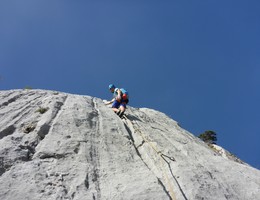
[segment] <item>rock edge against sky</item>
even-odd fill
[[[129,199],[185,199],[241,199],[256,200],[260,195],[260,171],[246,164],[236,162],[224,154],[212,149],[199,139],[179,126],[177,122],[160,112],[150,109],[128,107],[126,114],[127,118],[122,120],[108,107],[99,98],[69,94],[54,91],[36,90],[9,90],[0,92],[0,199],[8,200],[33,199]]]

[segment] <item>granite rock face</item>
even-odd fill
[[[189,200],[198,199],[219,200],[226,199],[257,200],[260,196],[260,171],[242,162],[237,162],[211,148],[199,139],[180,127],[178,123],[161,113],[152,109],[127,107],[126,118],[121,119],[98,98],[41,90],[11,90],[7,91],[0,91],[0,200],[7,200],[100,200],[165,200]]]

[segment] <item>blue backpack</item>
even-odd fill
[[[130,96],[128,94],[128,91],[123,88],[120,89],[122,93],[128,95],[126,96]]]

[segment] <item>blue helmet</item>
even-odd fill
[[[114,84],[110,84],[109,87],[109,89],[116,88]]]

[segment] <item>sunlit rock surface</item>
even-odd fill
[[[204,142],[178,126],[177,122],[171,119],[164,114],[151,109],[129,107],[126,112],[126,118],[121,119],[99,99],[88,96],[73,95],[55,91],[35,90],[11,90],[7,91],[0,91],[0,200],[61,200],[65,199],[74,200],[96,200],[100,199],[105,200],[165,200],[188,200],[199,199],[217,200],[228,199],[255,200],[260,198],[260,171],[221,153],[222,149],[208,147]]]

